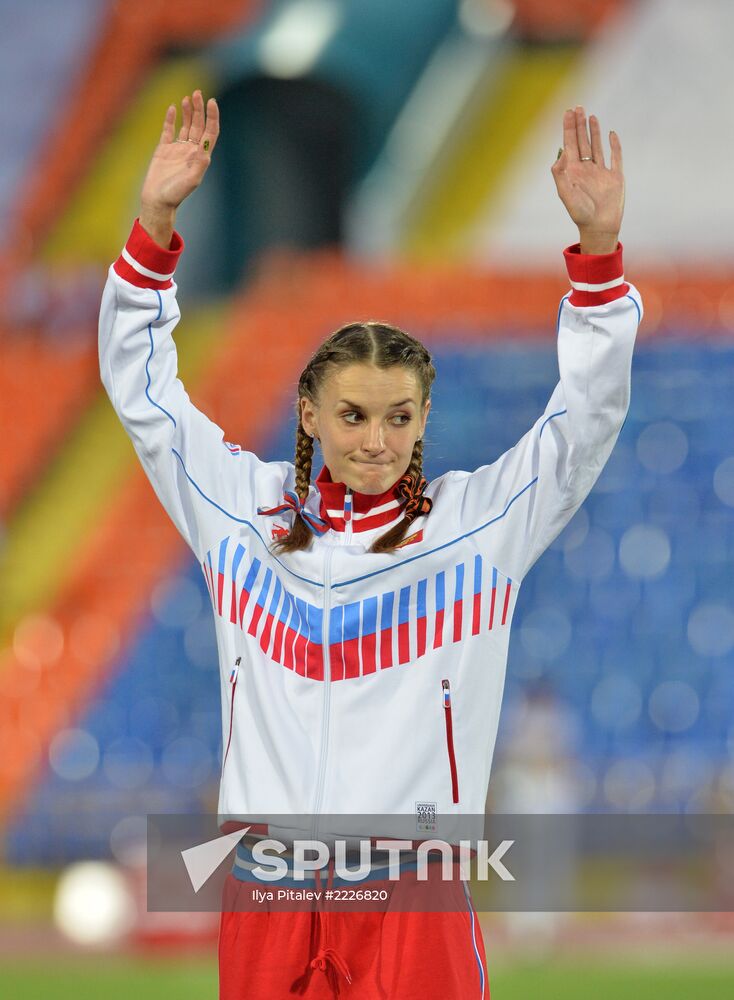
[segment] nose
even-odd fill
[[[381,453],[384,449],[384,438],[382,425],[380,421],[373,421],[366,424],[362,447],[363,451],[373,456]]]

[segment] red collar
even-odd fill
[[[399,518],[405,501],[397,489],[399,480],[388,490],[378,495],[370,495],[358,492],[351,491],[351,513],[349,507],[345,484],[333,481],[328,468],[324,465],[315,481],[316,486],[320,493],[320,515],[336,532],[343,532],[351,515],[353,533],[357,533],[393,523]]]

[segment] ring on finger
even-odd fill
[[[593,157],[591,156],[581,156],[580,159],[581,162],[589,161],[593,161]]]

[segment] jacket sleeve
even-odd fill
[[[121,255],[111,268],[103,294],[99,325],[99,357],[102,382],[160,501],[182,535],[199,558],[206,549],[206,524],[221,517],[239,520],[251,513],[258,468],[272,463],[261,463],[254,455],[224,441],[224,432],[193,405],[177,375],[177,355],[172,333],[180,317],[173,274],[184,245],[176,232],[167,251],[152,240],[137,220]]]
[[[454,481],[459,490],[460,527],[464,530],[506,519],[506,528],[496,559],[509,575],[519,581],[575,513],[595,483],[612,450],[625,419],[629,405],[632,350],[642,311],[639,292],[624,280],[621,244],[614,253],[603,255],[582,255],[577,244],[564,252],[572,290],[559,304],[557,349],[560,379],[544,412],[520,442],[494,462],[471,473],[454,472]]]

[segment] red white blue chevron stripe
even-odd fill
[[[328,642],[332,681],[346,680],[407,664],[423,657],[428,650],[459,642],[487,630],[507,628],[511,602],[519,587],[478,552],[470,563],[461,562],[398,589],[383,591],[346,605],[333,604],[330,612]],[[224,617],[254,638],[272,660],[302,676],[315,680],[324,680],[324,609],[292,594],[271,566],[265,568],[258,558],[248,559],[245,546],[227,537],[220,542],[215,555],[209,550],[201,564],[215,613]]]

